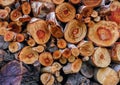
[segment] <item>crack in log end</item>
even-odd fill
[[[104,27],[99,27],[97,30],[97,34],[100,40],[106,41],[111,39],[112,37],[112,35],[109,29],[107,29]]]
[[[73,36],[74,38],[78,36],[76,36],[79,32],[79,28],[74,28],[72,31]]]
[[[45,36],[45,32],[42,30],[38,30],[36,33],[39,39],[43,39]]]

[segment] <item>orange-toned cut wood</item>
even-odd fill
[[[0,5],[4,6],[8,6],[14,3],[16,1],[14,0],[0,0]]]
[[[56,59],[54,60],[59,59],[60,59],[60,58],[62,54],[60,50],[57,50],[53,52],[53,59]]]
[[[34,39],[33,38],[29,38],[29,40],[27,42],[28,45],[31,46],[35,46],[36,43]]]
[[[66,47],[67,46],[67,42],[63,39],[59,39],[58,38],[57,43],[58,48],[61,48],[62,49]]]
[[[46,21],[42,20],[37,20],[37,21],[30,23],[27,25],[27,30],[31,35],[37,44],[45,44],[47,41],[48,43],[48,41],[50,38],[51,33],[50,32],[47,25]]]
[[[72,20],[68,23],[67,23],[65,27],[64,34],[65,40],[71,43],[77,43],[81,41],[86,35],[87,31],[86,26],[83,22],[78,22],[80,21],[73,19],[75,20]]]
[[[53,57],[52,57],[51,53],[47,52],[44,52],[40,54],[39,58],[39,62],[44,66],[48,66],[52,65],[53,61]]]
[[[71,55],[71,50],[68,48],[67,48],[63,50],[62,56],[66,58],[69,58]]]
[[[82,0],[82,1],[85,6],[92,7],[99,6],[102,1],[103,0]]]
[[[24,62],[26,64],[32,64],[36,61],[37,61],[39,56],[37,52],[33,50],[32,49],[30,46],[25,46],[21,51],[18,57],[20,61]]]
[[[15,33],[11,31],[6,31],[4,35],[4,40],[7,41],[12,41],[15,37]]]
[[[19,34],[16,35],[16,41],[19,42],[23,42],[25,40],[25,36],[24,35],[19,33]]]
[[[109,21],[101,21],[95,24],[93,25],[95,26],[89,27],[88,36],[88,38],[96,44],[96,45],[101,46],[107,47],[112,45],[118,40],[119,36],[118,26],[115,22]]]
[[[72,4],[67,3],[63,3],[59,5],[58,5],[55,10],[56,15],[58,19],[62,22],[68,22],[72,20],[75,16],[76,11],[74,7],[75,6],[70,5]]]
[[[22,13],[16,9],[12,10],[12,12],[10,14],[10,19],[13,21],[17,21],[21,16],[22,18]]]
[[[25,1],[27,2],[24,2],[21,6],[23,14],[27,15],[30,14],[31,10],[31,6],[29,2]]]
[[[79,4],[81,1],[82,0],[68,0],[73,4]]]
[[[0,9],[0,19],[4,19],[7,18],[8,14],[9,14],[7,10]]]
[[[53,3],[57,5],[61,4],[65,1],[63,0],[52,0]]]

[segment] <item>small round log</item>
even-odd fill
[[[59,60],[60,63],[62,64],[66,64],[67,63],[67,59],[65,57],[61,57]]]
[[[59,39],[58,38],[57,43],[58,48],[62,48],[60,49],[66,48],[67,44],[67,42],[63,39]]]
[[[18,42],[12,42],[8,45],[10,46],[8,47],[10,52],[13,53],[17,52],[22,49],[23,45]]]
[[[45,49],[46,48],[42,45],[38,45],[37,47],[36,47],[31,48],[39,53],[42,53]]]
[[[19,42],[23,42],[25,40],[25,36],[24,35],[19,33],[19,34],[16,35],[16,41]]]
[[[53,53],[53,59],[57,60],[58,58],[59,60],[62,54],[60,50],[55,50]]]
[[[101,46],[107,47],[112,45],[116,42],[119,37],[118,26],[115,22],[109,21],[101,21],[95,24],[94,25],[94,26],[89,28],[88,34],[88,38],[96,44],[96,45]]]
[[[20,61],[24,62],[26,64],[32,64],[36,61],[37,61],[39,56],[37,52],[33,50],[32,49],[30,46],[25,46],[21,51],[18,57]]]
[[[72,4],[67,3],[63,3],[59,5],[58,5],[55,10],[56,15],[58,19],[62,22],[68,22],[72,20],[75,16],[76,11],[74,7],[75,6],[70,5]]]
[[[87,57],[91,56],[94,52],[94,47],[92,42],[90,41],[82,41],[78,44],[77,48],[78,47],[80,54],[81,55],[85,57]]]
[[[15,37],[15,33],[11,31],[6,31],[4,35],[4,41],[12,41]]]
[[[7,10],[1,9],[0,10],[0,19],[6,19],[7,18],[9,13],[8,12]]]
[[[68,58],[71,56],[71,50],[68,48],[67,48],[63,50],[62,55],[63,57]]]
[[[52,65],[53,61],[53,57],[52,57],[51,53],[47,52],[44,52],[40,54],[39,58],[39,62],[44,66],[48,66]]]
[[[105,48],[100,47],[96,48],[96,49],[94,53],[91,57],[90,59],[91,59],[93,64],[98,67],[107,67],[111,62],[111,58],[109,53],[107,49]]]
[[[83,39],[86,35],[87,31],[86,26],[84,23],[80,22],[79,21],[74,19],[75,20],[71,20],[69,23],[68,22],[65,28],[64,33],[65,40],[71,43],[77,43]]]
[[[55,74],[56,71],[61,71],[59,70],[63,67],[62,66],[60,63],[56,62],[54,62],[51,67],[52,74],[53,72]]]
[[[29,40],[27,42],[28,45],[33,47],[33,45],[34,47],[36,43],[34,39],[33,38],[29,38]]]
[[[43,73],[40,77],[40,81],[41,81],[43,85],[53,85],[53,84],[55,80],[54,76],[52,74],[48,73]]]
[[[101,68],[96,70],[95,73],[95,78],[100,84],[105,85],[117,85],[119,81],[118,75],[116,71],[115,71],[111,68],[109,67],[105,67],[107,68]]]
[[[29,2],[25,1],[27,2],[23,2],[21,6],[23,14],[26,15],[30,14],[31,10],[31,6]]]

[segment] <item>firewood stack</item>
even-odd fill
[[[119,57],[120,51],[120,0],[0,0],[0,85],[120,85],[120,55]]]

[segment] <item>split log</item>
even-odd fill
[[[94,47],[92,42],[90,41],[81,41],[77,46],[79,50],[80,54],[81,55],[85,57],[87,57],[91,56],[94,52]]]
[[[27,2],[23,2],[21,5],[22,11],[24,15],[26,15],[30,14],[31,10],[31,6],[29,2],[25,1]]]
[[[39,44],[46,44],[44,43],[48,42],[49,38],[50,40],[50,35],[51,35],[47,27],[47,23],[43,20],[38,20],[32,23],[29,23],[27,26],[27,30],[31,35],[38,45]]]
[[[13,53],[20,51],[23,47],[23,45],[21,43],[17,42],[12,42],[8,45],[10,46],[8,47],[10,52]]]
[[[72,4],[67,3],[63,3],[59,5],[58,5],[55,10],[56,15],[58,19],[62,22],[68,22],[72,20],[75,16],[76,11],[74,7],[75,6],[70,5]]]
[[[11,85],[9,84],[16,85],[20,85],[22,80],[23,74],[25,74],[27,71],[27,69],[23,66],[21,62],[14,60],[8,63],[4,66],[1,68],[1,71],[0,76],[1,74],[0,79],[1,77],[0,81],[1,85]]]
[[[31,4],[32,11],[34,16],[37,17],[43,18],[46,17],[47,14],[55,10],[55,5],[53,3],[47,2],[46,2],[32,1]]]
[[[107,47],[112,45],[116,42],[119,37],[118,26],[115,22],[109,21],[101,21],[95,24],[94,25],[94,26],[89,28],[88,34],[88,38],[96,44],[96,45],[101,46]]]
[[[57,5],[61,4],[65,1],[63,0],[52,0],[53,3]]]
[[[82,3],[86,6],[90,7],[94,7],[99,6],[102,1],[103,0],[82,0]]]
[[[119,53],[120,43],[118,42],[116,42],[112,48],[111,53],[111,55],[112,61],[116,62],[120,62],[120,56],[119,55],[120,51]]]
[[[4,6],[8,6],[14,3],[16,1],[14,0],[0,0],[0,5]]]
[[[110,5],[110,11],[111,11],[110,15],[107,16],[109,20],[114,21],[119,25],[120,25],[120,20],[119,15],[120,17],[119,13],[120,14],[119,12],[120,8],[120,2],[116,0],[117,1],[113,1]]]
[[[36,61],[37,61],[39,56],[37,52],[33,50],[32,49],[30,46],[25,46],[21,51],[18,57],[20,61],[24,62],[26,64],[32,64]]]
[[[53,85],[53,84],[55,80],[54,76],[52,74],[48,73],[43,73],[40,77],[40,81],[45,85]]]
[[[97,67],[107,67],[111,62],[111,58],[109,53],[107,49],[105,48],[99,47],[97,48],[96,48],[94,53],[91,57],[90,60],[91,58],[92,64],[93,64]]]
[[[80,71],[82,75],[83,75],[87,78],[92,78],[94,74],[94,70],[92,66],[89,64],[85,62],[86,63],[83,63]]]
[[[65,66],[63,67],[63,71],[65,74],[76,73],[80,71],[82,64],[82,63],[81,59],[76,59],[73,63],[69,63]]]
[[[95,70],[95,78],[100,84],[105,85],[117,85],[119,81],[118,75],[116,71],[115,72],[112,68],[108,67],[105,67],[107,68],[102,68]]]
[[[39,58],[39,62],[44,66],[48,66],[52,65],[53,61],[53,57],[52,57],[51,53],[47,52],[44,52],[40,54]]]
[[[85,24],[74,19],[75,20],[72,20],[68,23],[67,24],[65,28],[64,33],[65,40],[71,43],[77,43],[83,39],[86,35],[87,31],[86,26]]]

